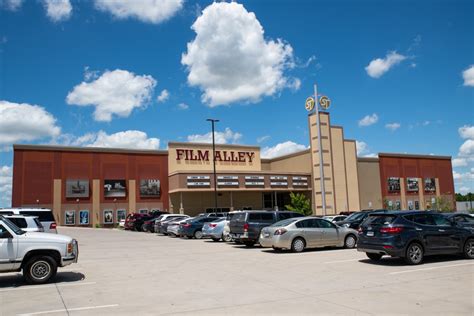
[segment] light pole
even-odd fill
[[[216,169],[215,150],[215,123],[220,121],[217,119],[207,119],[207,121],[211,122],[212,130],[212,143],[213,151],[212,155],[213,159],[213,173],[214,193],[214,199],[215,205],[214,212],[217,212],[217,184]]]

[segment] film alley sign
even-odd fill
[[[215,155],[215,161],[231,162],[248,163],[252,163],[255,158],[255,152],[243,151],[221,150],[216,150]],[[176,149],[176,160],[181,161],[181,160],[188,161],[201,161],[205,162],[210,161],[210,158],[212,158],[212,150],[180,149]]]

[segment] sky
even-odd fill
[[[305,99],[313,93],[313,84],[318,84],[318,93],[331,98],[331,123],[344,127],[345,138],[357,140],[358,156],[375,156],[380,152],[427,154],[452,156],[456,192],[474,192],[474,25],[474,2],[457,0],[437,1],[367,1],[308,1],[275,0],[221,2],[182,0],[153,1],[95,0],[85,1],[63,0],[0,0],[0,206],[10,206],[13,144],[45,144],[152,149],[166,149],[168,141],[188,141],[205,142],[211,140],[209,118],[218,118],[216,138],[219,142],[262,146],[262,157],[273,157],[305,149],[309,143]]]

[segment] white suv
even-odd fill
[[[19,228],[9,220],[0,215],[0,273],[5,272],[23,271],[23,274],[27,282],[31,284],[41,284],[47,282],[56,275],[58,267],[63,267],[72,263],[76,263],[78,259],[78,244],[76,240],[67,236],[56,234],[32,232],[26,232]]]
[[[24,231],[27,232],[44,232],[44,228],[39,220],[37,216],[12,215],[7,215],[4,217],[8,219],[12,222],[18,227]]]

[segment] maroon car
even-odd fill
[[[144,221],[149,219],[149,214],[132,213],[127,216],[125,221],[124,228],[125,230],[129,230],[140,231],[141,227],[144,222]]]

